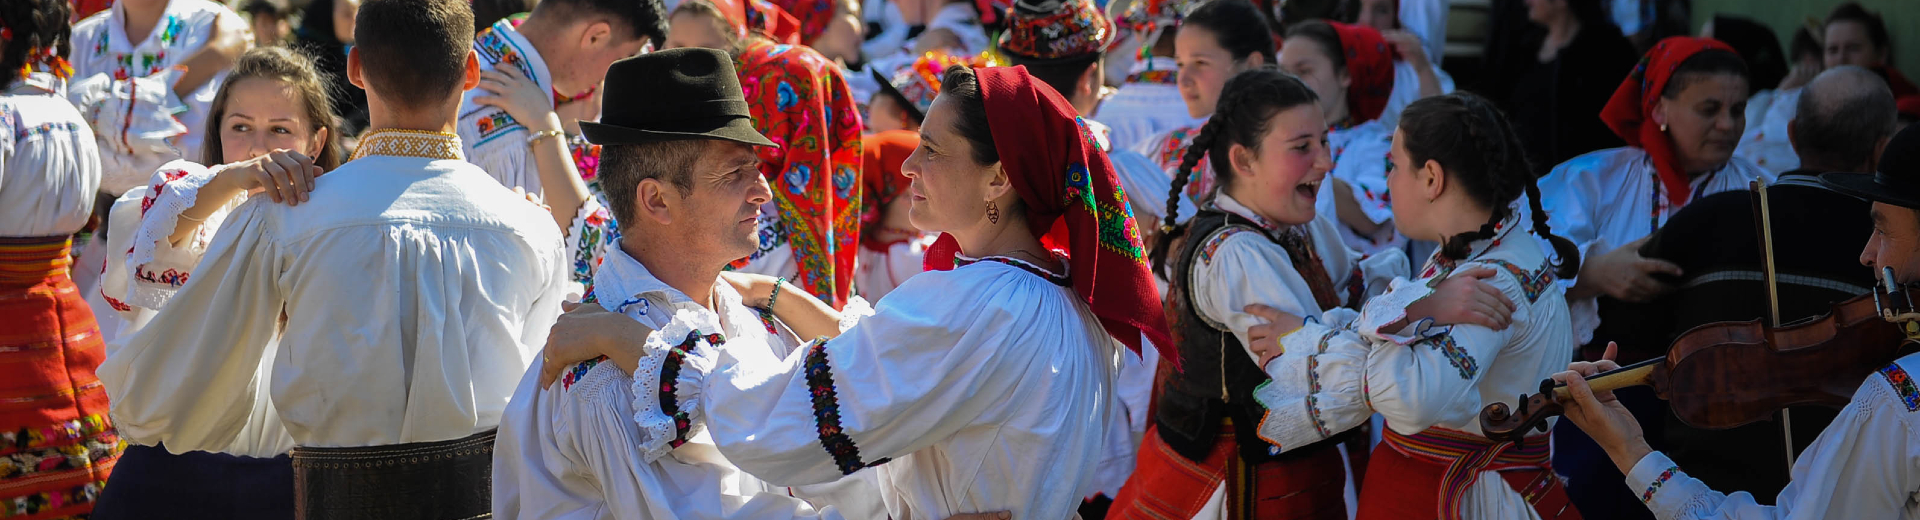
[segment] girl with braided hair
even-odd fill
[[[1205,118],[1213,115],[1225,82],[1237,73],[1275,63],[1275,43],[1259,8],[1246,0],[1206,0],[1186,14],[1174,35],[1178,90],[1190,117]],[[1214,171],[1203,161],[1199,167],[1183,174],[1179,181],[1185,188],[1185,198],[1169,199],[1167,207],[1160,207],[1155,197],[1141,197],[1138,210],[1153,216],[1193,215],[1196,205],[1213,191]],[[1134,145],[1134,151],[1157,163],[1169,175],[1173,175],[1192,146],[1200,130],[1199,126],[1185,126],[1159,133]]]
[[[1175,225],[1183,215],[1166,216],[1152,262],[1169,283],[1165,305],[1174,336],[1180,370],[1167,373],[1136,469],[1112,506],[1123,517],[1345,519],[1349,471],[1339,444],[1351,438],[1364,449],[1367,435],[1359,430],[1275,449],[1258,438],[1256,428],[1267,411],[1255,400],[1256,389],[1271,381],[1255,361],[1271,342],[1254,337],[1264,320],[1245,310],[1251,305],[1270,306],[1333,324],[1350,320],[1370,286],[1384,287],[1387,280],[1408,274],[1408,260],[1396,249],[1366,259],[1342,244],[1332,219],[1315,212],[1314,204],[1332,163],[1326,145],[1327,123],[1314,92],[1300,80],[1267,66],[1242,72],[1226,82],[1214,113],[1183,155],[1167,197],[1182,198],[1203,156],[1218,173],[1215,189],[1185,225]],[[1437,309],[1464,309],[1503,305],[1492,290],[1479,287],[1474,278],[1464,277],[1440,289],[1447,297],[1429,299],[1409,308],[1410,313],[1454,324],[1472,318],[1462,313],[1438,315]],[[1487,327],[1499,327],[1498,312],[1489,312]],[[1355,430],[1356,422],[1333,432]]]
[[[1256,431],[1281,454],[1321,442],[1380,413],[1388,430],[1370,458],[1369,472],[1395,478],[1370,480],[1359,496],[1358,518],[1481,518],[1485,519],[1578,518],[1550,467],[1548,434],[1517,443],[1489,441],[1480,430],[1477,414],[1484,406],[1532,391],[1574,354],[1565,290],[1553,280],[1578,273],[1579,259],[1574,243],[1553,234],[1539,205],[1539,191],[1516,133],[1501,113],[1486,100],[1465,92],[1418,100],[1407,108],[1394,135],[1388,181],[1395,195],[1391,210],[1407,236],[1442,243],[1415,279],[1395,279],[1387,292],[1367,302],[1358,317],[1343,327],[1330,319],[1310,320],[1278,312],[1257,312],[1273,321],[1263,332],[1281,332],[1278,351],[1263,357],[1261,365],[1274,382],[1253,393],[1265,410]],[[1515,304],[1507,327],[1495,328],[1469,322],[1444,327],[1420,318],[1415,308],[1469,268],[1499,272],[1482,282]]]

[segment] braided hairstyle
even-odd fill
[[[41,56],[34,56],[35,52],[51,52],[58,56],[68,56],[70,43],[69,38],[71,30],[68,20],[71,16],[70,7],[66,0],[6,0],[0,3],[0,25],[6,28],[11,37],[0,42],[0,89],[22,78],[19,73],[22,68],[39,60]]]
[[[1558,277],[1569,278],[1577,274],[1580,260],[1577,248],[1571,240],[1551,234],[1535,177],[1516,133],[1502,113],[1488,101],[1471,93],[1457,93],[1425,98],[1410,104],[1401,115],[1402,142],[1415,168],[1431,160],[1440,163],[1450,176],[1449,180],[1463,187],[1474,201],[1493,210],[1490,220],[1476,230],[1458,234],[1446,240],[1441,249],[1441,256],[1457,261],[1466,259],[1473,241],[1495,237],[1497,224],[1509,215],[1508,205],[1523,194],[1529,199],[1533,231],[1550,242],[1559,261],[1555,264]]]
[[[1270,64],[1238,73],[1225,83],[1214,114],[1194,137],[1182,156],[1168,193],[1167,214],[1163,223],[1163,232],[1156,242],[1151,259],[1155,270],[1165,274],[1167,253],[1175,237],[1184,234],[1184,226],[1176,225],[1180,199],[1202,156],[1207,157],[1216,176],[1216,190],[1223,190],[1232,185],[1234,176],[1229,153],[1234,144],[1257,152],[1274,116],[1282,111],[1300,106],[1317,105],[1318,96],[1298,78],[1280,71]]]

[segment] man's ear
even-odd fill
[[[674,187],[658,179],[642,179],[635,187],[635,214],[661,225],[669,225],[673,223],[672,208],[678,205],[679,199],[678,194]]]

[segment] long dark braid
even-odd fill
[[[1224,84],[1213,116],[1195,135],[1184,153],[1171,181],[1166,214],[1161,233],[1150,256],[1153,268],[1169,279],[1175,278],[1167,269],[1166,258],[1174,238],[1185,234],[1185,226],[1177,224],[1180,200],[1201,159],[1206,157],[1215,175],[1215,191],[1227,189],[1234,181],[1229,153],[1235,143],[1257,152],[1274,114],[1290,108],[1318,103],[1315,93],[1297,78],[1268,65],[1237,73]],[[1214,193],[1203,194],[1202,200],[1210,199]]]
[[[1403,113],[1400,124],[1405,146],[1415,168],[1430,160],[1437,161],[1445,167],[1452,181],[1461,185],[1473,199],[1491,209],[1490,219],[1478,229],[1454,235],[1444,242],[1440,255],[1451,260],[1465,260],[1474,241],[1495,237],[1498,223],[1509,216],[1509,203],[1524,195],[1529,199],[1533,230],[1552,244],[1559,261],[1554,264],[1559,277],[1570,277],[1577,273],[1579,261],[1577,249],[1571,241],[1552,234],[1541,205],[1538,187],[1517,134],[1502,113],[1488,101],[1470,93],[1461,92],[1422,99],[1408,106]]]

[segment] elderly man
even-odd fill
[[[1830,304],[1864,293],[1873,284],[1873,274],[1855,259],[1858,237],[1850,231],[1868,229],[1868,203],[1824,188],[1814,177],[1825,171],[1872,171],[1878,154],[1894,131],[1894,100],[1885,83],[1867,69],[1845,66],[1825,71],[1806,86],[1788,133],[1803,167],[1783,173],[1768,190],[1782,323],[1826,313]],[[1754,217],[1754,195],[1746,190],[1709,195],[1680,211],[1640,249],[1642,256],[1673,261],[1687,276],[1664,280],[1679,290],[1643,304],[1603,299],[1596,346],[1615,340],[1622,346],[1619,362],[1632,362],[1665,354],[1665,348],[1676,336],[1702,323],[1770,318],[1762,252]],[[1717,488],[1769,496],[1778,492],[1788,479],[1781,424],[1771,421],[1725,431],[1703,431],[1665,420],[1667,406],[1642,388],[1621,393],[1628,407],[1650,422],[1648,438],[1678,461],[1696,468],[1695,476]],[[1579,430],[1563,425],[1557,457],[1579,461],[1568,466],[1569,487],[1583,513],[1595,517],[1645,517],[1646,513],[1626,498],[1640,493],[1617,484],[1619,476]],[[1835,415],[1829,408],[1805,407],[1791,412],[1795,449],[1804,448]],[[1601,352],[1588,351],[1585,359],[1596,360]]]
[[[1907,354],[1867,375],[1848,405],[1803,453],[1792,469],[1792,479],[1770,505],[1761,505],[1748,493],[1721,494],[1685,472],[1666,455],[1650,447],[1638,421],[1607,392],[1595,393],[1580,376],[1614,368],[1614,362],[1577,363],[1555,378],[1566,382],[1573,397],[1567,404],[1566,418],[1596,439],[1639,498],[1659,519],[1920,518],[1913,500],[1920,487],[1920,395],[1910,373],[1920,369],[1920,354]],[[1871,228],[1829,229],[1828,233],[1871,233],[1858,261],[1871,269],[1889,268],[1900,283],[1920,282],[1920,142],[1920,128],[1909,127],[1890,140],[1874,174],[1831,173],[1820,176],[1821,183],[1843,193],[1871,201]]]
[[[776,363],[800,342],[783,325],[744,306],[740,293],[720,276],[726,265],[757,247],[756,215],[771,195],[754,148],[774,144],[754,129],[729,55],[712,49],[684,48],[653,53],[614,63],[607,76],[608,97],[600,123],[582,123],[584,136],[603,147],[600,177],[608,204],[623,229],[645,229],[645,233],[624,233],[595,275],[586,302],[629,317],[656,331],[651,339],[690,349],[700,342],[720,348],[727,357]],[[776,488],[740,471],[717,450],[696,421],[668,406],[698,397],[674,394],[672,374],[685,357],[668,361],[677,366],[639,371],[642,382],[618,367],[633,360],[599,360],[561,366],[537,361],[522,379],[502,419],[494,470],[494,516],[503,519],[734,519],[863,518],[882,514],[877,493],[859,475],[817,489]],[[812,495],[812,504],[791,495]]]

